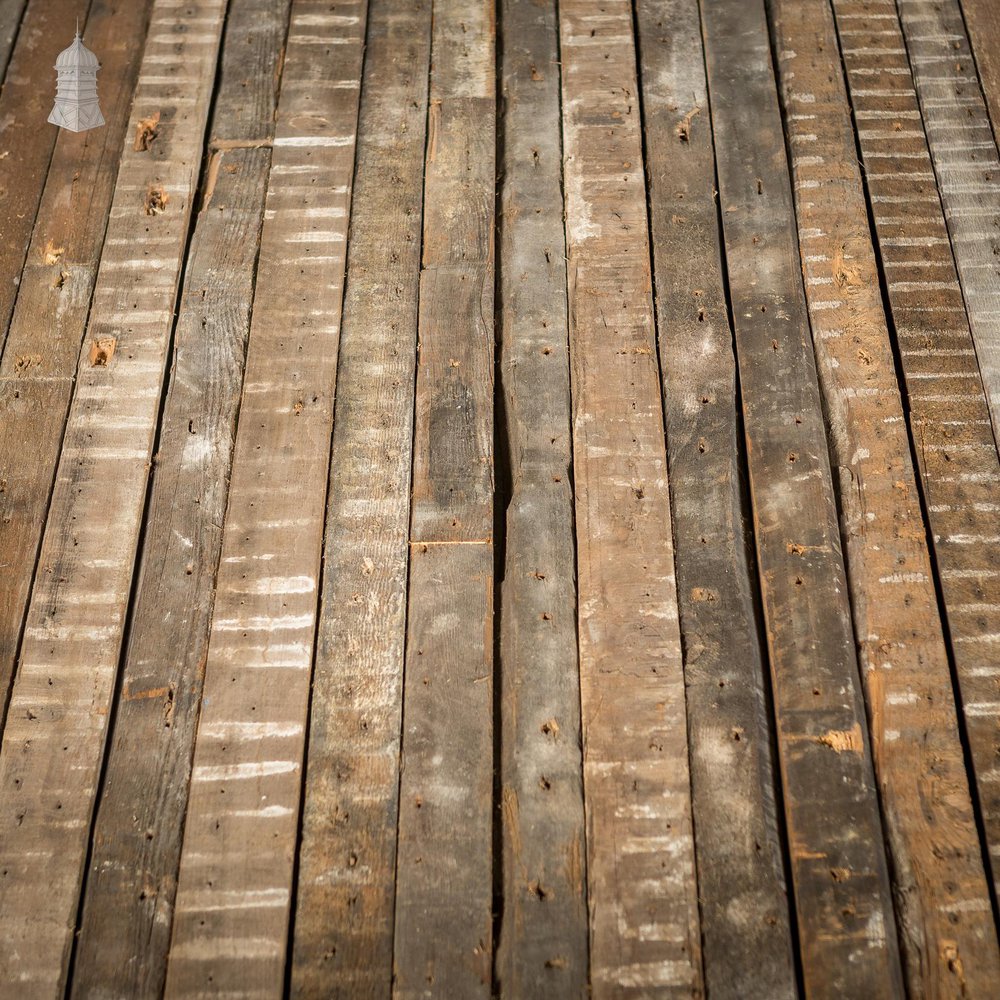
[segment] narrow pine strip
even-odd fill
[[[173,369],[165,404],[143,548],[143,558],[101,800],[97,816],[72,987],[74,995],[84,997],[105,991],[134,998],[161,996],[165,978],[184,815],[226,501],[270,154],[267,144],[273,135],[278,59],[287,26],[288,0],[232,0],[228,14],[219,86],[214,106],[206,189],[190,247],[175,335]]]
[[[2,80],[21,24],[27,0],[0,0],[0,80]]]
[[[703,5],[708,75],[727,260],[741,384],[759,568],[770,657],[804,983],[810,997],[896,997],[902,989],[891,895],[854,641],[819,388],[803,292],[788,169],[762,0],[729,0]]]
[[[663,420],[656,349],[631,4],[621,0],[563,0],[560,8],[575,480],[579,583],[579,613],[592,986],[594,997],[659,996],[688,997],[701,990],[701,963],[682,665],[674,575]]]
[[[511,494],[506,513],[505,567],[500,608],[500,678],[502,731],[503,917],[498,976],[503,995],[581,997],[587,985],[587,902],[584,865],[584,829],[571,466],[571,420],[560,132],[560,79],[556,3],[529,4],[508,0],[502,5],[502,142],[500,252],[501,375]]]
[[[222,992],[281,996],[283,987],[314,637],[349,211],[366,10],[366,0],[345,0],[332,14],[327,0],[292,0],[241,405],[184,832],[165,996],[175,998]]]
[[[995,433],[1000,440],[1000,221],[1000,159],[958,0],[899,0],[897,5],[922,117],[959,276]],[[913,123],[894,107],[883,109],[874,125],[885,127],[886,118],[906,128],[920,128],[919,118]],[[1000,664],[1000,636],[995,637],[993,654]],[[860,125],[874,113],[854,111]]]
[[[46,123],[55,95],[55,62],[58,55],[72,40],[71,32],[78,15],[83,23],[88,44],[101,44],[85,27],[91,0],[47,0],[31,3],[25,10],[0,94],[0,231],[3,235],[0,245],[0,350],[4,345],[36,216],[56,138],[63,131]],[[135,38],[120,38],[115,44],[102,31],[100,40],[109,48],[121,49],[127,42],[135,49]],[[104,99],[117,82],[105,83],[103,74],[99,74],[99,92]],[[104,21],[112,12],[104,5]]]
[[[831,11],[826,0],[773,0],[774,27],[779,44],[781,82],[790,139],[798,224],[805,230],[825,233],[823,241],[809,240],[803,270],[834,463],[838,467],[841,525],[875,761],[890,849],[909,996],[931,997],[986,996],[1000,977],[1000,958],[957,721],[951,676],[892,348],[882,308],[877,263],[868,230],[866,205]],[[804,150],[803,135],[817,136]]]
[[[1000,859],[1000,786],[992,778],[1000,746],[994,706],[998,700],[996,644],[984,638],[1000,633],[1000,544],[996,531],[1000,469],[989,412],[941,205],[934,184],[934,172],[923,129],[911,127],[919,108],[893,3],[836,0],[834,7],[853,108],[906,111],[907,118],[857,130],[878,245],[906,389],[911,428],[940,581],[994,879]],[[824,237],[803,230],[806,252]]]
[[[0,984],[34,997],[61,996],[77,910],[80,884],[117,668],[173,320],[173,314],[225,8],[224,0],[193,0],[182,8],[171,0],[156,0],[111,210],[107,236],[67,426],[0,757],[0,910],[7,916],[0,944]],[[170,156],[134,151],[133,133],[153,107],[162,110],[159,141]],[[151,253],[138,253],[144,241]]]
[[[152,0],[144,0],[119,10],[97,3],[88,25],[87,40],[102,52],[102,71],[120,84],[101,99],[106,124],[101,130],[79,133],[59,130],[17,294],[17,299],[0,368],[0,464],[2,527],[0,534],[0,560],[7,569],[0,576],[0,704],[6,704],[15,670],[17,655],[79,357],[85,330],[143,48],[133,41],[145,34]]]
[[[389,996],[392,981],[394,901],[412,450],[423,183],[431,25],[431,4],[400,5],[392,0],[371,0],[360,116],[331,463],[323,579],[313,689],[294,933],[292,992],[299,997]]]
[[[962,0],[960,5],[978,73],[979,80],[989,111],[995,138],[1000,142],[1000,7],[992,0]]]
[[[493,10],[475,0],[442,0],[434,9],[419,311],[419,352],[416,381],[411,547],[405,672],[394,943],[395,994],[401,998],[429,996],[490,997],[492,960],[493,680],[493,243],[495,175],[495,90]]]
[[[741,497],[741,454],[735,362],[721,266],[713,148],[698,0],[654,0],[638,7],[643,111],[645,121],[658,318],[682,637],[686,643],[685,673],[695,835],[706,984],[710,997],[777,998],[796,995],[790,923],[775,801],[776,767],[771,748],[771,722],[765,694],[766,670],[757,624]]]

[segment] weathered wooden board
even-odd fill
[[[11,52],[21,25],[26,0],[0,0],[0,80],[2,80],[9,61]]]
[[[46,123],[55,97],[55,61],[58,54],[72,42],[72,32],[76,17],[86,23],[91,0],[47,0],[43,3],[33,3],[25,11],[0,93],[0,231],[3,235],[0,245],[0,350],[4,345],[37,212],[56,138],[63,131]],[[116,4],[113,0],[105,0],[95,6],[104,7],[105,19]],[[105,33],[102,40],[120,50],[127,39],[121,38],[116,46]],[[84,30],[89,43],[102,47],[89,31]],[[99,85],[101,95],[109,88],[101,79]]]
[[[1000,672],[996,644],[988,638],[1000,633],[1000,541],[996,531],[1000,469],[986,399],[955,267],[926,139],[917,119],[919,109],[894,5],[847,0],[836,0],[834,7],[854,113],[893,109],[899,118],[864,123],[857,131],[879,250],[906,389],[912,435],[945,608],[963,712],[995,883],[1000,855],[1000,785],[992,779],[1000,744],[995,706],[1000,699]]]
[[[193,0],[181,7],[172,0],[155,0],[130,125],[127,131],[93,303],[28,614],[17,676],[0,753],[0,899],[0,911],[18,916],[8,921],[0,945],[0,984],[35,997],[62,996],[120,649],[158,417],[176,298],[225,8],[224,0]],[[153,109],[160,109],[160,156],[134,150],[132,134]]]
[[[978,77],[989,111],[995,137],[1000,143],[1000,7],[992,0],[961,0],[960,5],[978,73]]]
[[[170,998],[218,994],[280,996],[283,991],[314,638],[352,176],[367,2],[346,0],[332,13],[327,0],[292,0],[241,405],[185,824],[165,993]]]
[[[267,145],[273,135],[278,61],[287,26],[288,0],[232,0],[228,14],[203,200],[190,247],[174,341],[173,367],[165,404],[148,511],[141,572],[133,604],[132,620],[95,831],[72,985],[74,995],[84,997],[105,993],[136,998],[161,996],[165,978],[184,815],[226,501],[270,155]]]
[[[581,997],[586,994],[588,922],[584,864],[584,821],[577,638],[565,240],[563,217],[558,30],[555,0],[533,5],[507,0],[502,4],[500,248],[500,378],[504,404],[500,428],[509,488],[505,524],[505,564],[501,591],[499,663],[503,910],[497,966],[498,989],[505,996]]]
[[[102,52],[102,72],[117,83],[102,100],[105,127],[80,134],[59,130],[17,294],[17,298],[0,366],[0,479],[4,484],[1,496],[0,559],[5,567],[0,577],[0,703],[5,705],[13,678],[20,640],[84,334],[142,51],[135,39],[144,37],[152,0],[120,6],[99,0],[93,6],[87,33],[88,41]]]
[[[492,980],[493,812],[493,248],[496,128],[493,8],[471,0],[447,0],[434,8],[425,183],[414,433],[411,545],[404,694],[394,945],[395,996],[490,997]]]
[[[663,421],[653,312],[646,205],[631,5],[621,0],[563,0],[560,11],[575,490],[579,585],[579,615],[592,988],[595,997],[699,995],[703,987],[687,754],[684,688],[672,550]]]
[[[1000,159],[958,0],[898,0],[898,9],[918,100],[964,297],[979,366],[996,435],[1000,435],[1000,199]],[[884,109],[882,117],[895,120],[896,108]]]
[[[314,675],[294,932],[292,991],[298,997],[387,997],[391,993],[401,718],[402,710],[417,319],[431,27],[431,3],[370,0],[338,375],[320,612]]]
[[[718,208],[714,190],[715,166],[697,0],[657,0],[638,6],[639,44],[657,307],[681,627],[686,652],[685,673],[695,837],[706,985],[710,997],[777,999],[796,995],[787,894],[775,803],[776,767],[771,748],[771,721],[765,693],[766,671],[754,603],[754,584],[745,537],[741,481],[742,466],[735,361],[720,257]]]
[[[902,987],[891,895],[852,627],[820,395],[802,285],[788,170],[762,0],[726,0],[703,8],[709,86],[756,532],[756,542],[770,657],[804,985],[808,996],[897,997]]]
[[[840,499],[841,527],[874,756],[890,853],[909,996],[929,997],[987,996],[1000,978],[1000,955],[959,732],[952,683],[903,405],[896,379],[893,351],[882,307],[877,264],[868,229],[866,204],[831,10],[826,0],[771,0],[792,165],[807,299]]]

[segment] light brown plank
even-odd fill
[[[321,600],[311,714],[294,935],[292,990],[297,997],[388,997],[392,981],[395,878],[412,451],[424,161],[432,5],[373,0],[370,5],[338,376]]]
[[[981,88],[987,104],[995,138],[1000,142],[1000,8],[991,0],[961,0],[960,5],[973,54]]]
[[[757,553],[771,669],[802,970],[806,994],[812,997],[898,997],[903,989],[882,828],[856,654],[822,407],[803,287],[785,146],[763,0],[719,0],[702,8],[719,189],[741,387]]]
[[[280,997],[283,991],[314,638],[348,224],[367,2],[350,0],[331,13],[326,0],[292,0],[241,405],[185,824],[165,996],[174,998],[225,992]]]
[[[877,264],[868,229],[862,176],[854,158],[855,143],[831,10],[825,0],[773,0],[774,26],[781,54],[779,68],[789,134],[796,152],[792,161],[798,224],[802,230],[825,235],[804,241],[803,271],[834,465],[838,471],[841,525],[874,757],[888,839],[909,995],[924,997],[987,996],[1000,975],[1000,958],[958,727],[951,677],[904,412],[879,290]]]
[[[0,943],[0,984],[33,997],[62,996],[94,801],[96,794],[143,509],[175,303],[225,7],[222,0],[194,0],[183,9],[161,0],[154,4],[130,127],[127,131],[93,303],[28,614],[19,666],[0,755],[0,912],[14,914]],[[169,159],[134,151],[132,134],[152,106],[161,109],[160,135]],[[155,253],[137,255],[136,232]],[[198,34],[184,31],[191,17],[198,17]],[[150,215],[154,199],[164,210]]]
[[[592,988],[594,997],[691,996],[703,989],[687,752],[684,688],[674,574],[663,423],[656,349],[631,4],[622,1],[566,0],[559,5],[561,46],[575,492],[579,585],[579,620]]]
[[[0,79],[2,79],[8,63],[22,20],[26,0],[0,0]]]

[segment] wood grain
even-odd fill
[[[119,658],[180,275],[225,6],[222,0],[193,0],[182,9],[167,0],[155,0],[130,125],[126,135],[93,302],[28,613],[19,666],[0,755],[0,912],[20,914],[0,943],[0,983],[36,997],[63,996],[87,844]],[[133,150],[132,133],[152,106],[160,109],[161,158]],[[137,232],[153,253],[138,255]]]
[[[902,989],[894,916],[853,633],[819,388],[802,285],[789,176],[762,1],[703,4],[706,55],[723,222],[747,444],[757,552],[770,657],[803,978],[808,996],[897,997]]]
[[[978,74],[979,82],[988,108],[995,138],[1000,142],[1000,8],[989,0],[960,0],[960,6]]]
[[[11,52],[22,23],[23,14],[27,0],[0,0],[0,79],[2,79],[8,64]]]
[[[566,209],[573,406],[574,472],[579,581],[579,614],[592,987],[594,997],[701,996],[702,980],[682,666],[674,574],[663,421],[656,350],[631,5],[622,1],[572,0],[560,3]]]
[[[338,375],[320,610],[311,712],[294,933],[292,991],[297,997],[388,997],[392,985],[395,881],[412,452],[423,187],[431,29],[431,3],[371,0],[369,16]]]
[[[876,769],[891,856],[901,942],[909,995],[931,998],[988,994],[1000,975],[1000,959],[959,732],[951,678],[903,405],[896,379],[892,347],[883,311],[860,171],[852,155],[855,149],[832,14],[825,0],[774,0],[772,8],[786,118],[794,152],[792,161],[798,225],[812,236],[803,242],[803,273],[840,497],[841,526]],[[815,134],[805,153],[801,137]]]
[[[556,2],[529,5],[509,0],[502,5],[502,151],[500,199],[500,379],[504,405],[501,429],[511,488],[505,519],[505,557],[500,606],[500,655],[503,915],[497,971],[501,994],[514,996],[582,997],[587,989],[587,901],[584,865],[584,826],[573,522],[571,426],[565,245],[561,183],[560,77]],[[558,724],[558,739],[545,729]]]
[[[212,123],[206,187],[190,245],[174,340],[173,366],[165,403],[144,536],[142,567],[133,603],[132,619],[94,835],[72,985],[74,996],[85,997],[105,992],[132,997],[159,997],[164,987],[182,832],[224,518],[270,155],[268,148],[253,148],[273,136],[277,62],[287,28],[288,0],[232,0],[229,8]],[[255,80],[252,98],[245,82]]]
[[[776,998],[796,995],[790,923],[775,798],[776,779],[765,663],[754,603],[754,574],[743,528],[750,515],[741,502],[742,463],[735,360],[720,254],[718,209],[714,187],[715,166],[697,0],[657,0],[638,7],[641,79],[661,361],[682,640],[685,647],[685,673],[695,837],[706,985],[710,997]]]
[[[996,530],[996,494],[1000,468],[989,411],[939,196],[934,189],[934,170],[923,129],[907,126],[919,109],[894,5],[879,9],[858,0],[836,0],[834,7],[852,104],[856,111],[889,107],[906,115],[897,130],[893,123],[857,129],[881,262],[905,386],[915,453],[940,584],[994,883],[1000,860],[1000,786],[991,778],[1000,747],[1000,732],[993,707],[1000,697],[996,644],[986,638],[1000,633],[1000,543]]]
[[[326,0],[292,0],[239,418],[186,817],[165,992],[171,999],[228,991],[238,995],[279,996],[283,994],[315,627],[350,200],[367,4],[364,0],[340,3],[332,14]]]

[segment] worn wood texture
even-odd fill
[[[646,206],[631,5],[622,1],[568,0],[560,3],[566,215],[573,406],[574,465],[579,584],[579,615],[592,988],[595,997],[702,995],[702,978],[681,650],[675,588],[663,422],[653,313]]]
[[[718,210],[714,186],[715,166],[697,0],[657,0],[638,6],[641,76],[661,362],[682,638],[685,646],[685,671],[694,821],[706,986],[709,997],[777,999],[796,995],[787,893],[776,809],[770,712],[765,693],[766,671],[754,604],[753,575],[745,538],[735,361],[720,255]]]
[[[394,995],[402,998],[434,996],[490,997],[492,976],[493,672],[493,248],[496,128],[493,6],[468,0],[446,0],[434,7],[424,199],[422,269],[419,293],[419,349],[416,379],[410,565],[400,789],[394,951]]]
[[[996,438],[1000,439],[1000,229],[1000,159],[958,0],[899,0],[897,5],[923,123],[945,215]],[[891,106],[882,110],[882,117],[897,121],[906,117]]]
[[[505,560],[500,607],[501,770],[503,911],[497,972],[501,995],[579,997],[586,996],[588,935],[576,608],[565,238],[561,184],[560,80],[556,2],[529,4],[508,0],[502,4],[500,248],[500,376],[504,405],[501,432],[507,459],[510,495],[505,518]]]
[[[955,267],[926,139],[916,119],[919,109],[894,4],[835,0],[834,7],[851,99],[856,113],[891,108],[901,115],[885,122],[861,120],[857,133],[906,392],[911,429],[950,636],[962,707],[995,884],[1000,856],[1000,785],[993,778],[1000,742],[995,707],[1000,698],[1000,670],[992,637],[1000,632],[1000,540],[995,529],[1000,468],[986,398]]]
[[[0,350],[4,345],[36,216],[56,138],[63,130],[46,123],[55,97],[55,59],[72,40],[71,31],[77,16],[83,24],[89,43],[91,39],[86,23],[91,0],[48,0],[28,5],[24,13],[0,92],[0,231],[3,235],[0,245]],[[121,38],[115,47],[120,49],[127,40],[135,46],[135,40]],[[100,143],[101,137],[86,133],[92,142]],[[121,0],[103,6],[120,6]]]
[[[819,388],[801,280],[791,191],[762,1],[703,4],[706,53],[723,222],[739,366],[758,559],[771,664],[788,837],[805,989],[809,996],[896,997],[902,989],[894,916],[850,613]]]
[[[929,997],[987,996],[1000,975],[1000,958],[959,731],[951,676],[902,401],[878,283],[878,268],[868,229],[866,204],[831,10],[826,0],[772,0],[782,90],[790,141],[798,223],[804,234],[803,271],[840,499],[841,527],[875,763],[892,862],[894,890],[909,996]],[[817,137],[806,145],[800,141],[805,134]]]
[[[5,706],[14,674],[20,640],[82,342],[84,336],[142,49],[134,40],[144,36],[152,0],[123,5],[96,0],[89,19],[87,37],[102,52],[103,72],[120,84],[101,100],[106,123],[102,129],[78,134],[59,129],[18,289],[17,298],[0,366],[0,515],[0,557],[5,571],[0,576],[0,703]]]
[[[320,612],[314,676],[294,933],[292,991],[296,997],[387,997],[391,993],[401,718],[402,709],[417,318],[431,26],[430,0],[374,0],[370,3],[339,364]]]
[[[995,138],[1000,144],[1000,7],[992,0],[960,0],[960,6],[978,74],[978,78],[989,112]],[[975,82],[970,79],[967,83]]]
[[[154,2],[130,127],[127,131],[93,303],[50,506],[0,758],[0,912],[19,914],[0,941],[0,983],[34,997],[62,996],[120,649],[146,490],[175,303],[225,7],[223,0],[200,0],[181,7],[168,0]],[[152,107],[160,109],[161,157],[133,150],[132,133]],[[153,250],[141,255],[136,236]]]
[[[20,29],[27,0],[0,0],[0,80],[2,80],[18,33]]]
[[[273,136],[277,62],[287,26],[288,0],[231,0],[224,39],[221,71],[210,130],[210,152],[202,203],[191,242],[175,334],[173,366],[166,398],[147,517],[142,561],[100,804],[97,815],[72,986],[75,997],[109,994],[138,998],[163,994],[184,814],[227,495],[270,153],[259,146]]]
[[[220,993],[280,996],[283,991],[315,626],[350,200],[366,10],[366,0],[345,0],[333,14],[326,0],[292,0],[237,434],[184,832],[165,995],[171,998]]]

